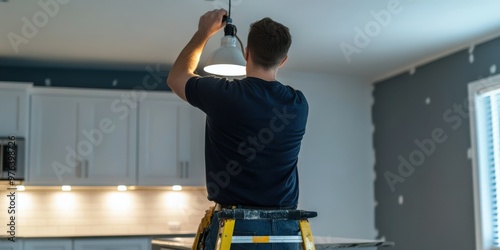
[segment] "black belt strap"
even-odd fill
[[[317,216],[317,212],[312,211],[298,210],[262,210],[240,209],[224,209],[218,213],[219,218],[228,219],[251,220],[260,220],[279,219],[298,220],[303,219],[312,218]]]
[[[231,205],[217,204],[219,205],[221,209],[244,209],[263,210],[295,210],[296,208],[296,206],[277,207],[264,207],[256,206],[238,205]]]

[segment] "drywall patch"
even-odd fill
[[[472,64],[474,63],[474,54],[470,54],[469,57],[469,63]]]
[[[409,72],[410,75],[414,75],[416,72],[416,68],[414,67],[410,69]]]
[[[473,45],[472,44],[469,48],[468,53],[469,51],[469,62],[470,64],[474,63],[474,52],[475,46]]]
[[[428,96],[425,100],[425,104],[428,105],[430,105],[431,101],[431,98],[429,97]]]
[[[403,195],[400,195],[398,198],[398,203],[399,205],[403,205],[404,203],[404,199]]]
[[[476,45],[471,45],[469,48],[468,52],[470,53],[468,54],[472,54],[474,52],[475,46]]]
[[[491,75],[495,74],[497,69],[496,64],[494,64],[490,66],[490,74],[493,74]]]

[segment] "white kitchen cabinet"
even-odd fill
[[[27,184],[32,185],[59,185],[63,184],[74,185],[135,185],[136,173],[136,133],[137,109],[117,105],[120,101],[120,93],[110,93],[104,94],[98,91],[84,91],[66,90],[61,93],[48,93],[33,94],[31,98],[31,132],[30,159]],[[127,112],[122,112],[116,107],[127,108]]]
[[[79,105],[77,101],[74,97],[62,96],[39,96],[35,95],[31,97],[31,103],[30,156],[29,165],[27,173],[27,183],[30,185],[52,185],[71,184],[78,180],[75,171],[79,162],[77,159],[75,148],[77,144],[78,117]],[[81,168],[80,164],[77,168]]]
[[[9,87],[10,85],[14,86],[19,84],[9,84],[9,86],[2,84],[0,87],[0,137],[13,136],[22,137],[26,137],[27,115],[27,93],[26,89]]]
[[[80,98],[81,110],[79,114],[79,143],[90,143],[92,146],[91,151],[82,146],[77,145],[79,155],[82,157],[82,173],[80,176],[81,183],[87,185],[117,185],[121,184],[126,185],[134,185],[136,180],[136,137],[137,109],[132,110],[126,115],[123,113],[113,111],[112,105],[116,98],[101,98]]]
[[[22,243],[23,243],[23,250],[72,250],[72,240],[70,239],[24,239]]]
[[[74,250],[150,250],[150,243],[149,239],[145,238],[134,238],[120,239],[78,239],[74,240]]]
[[[205,174],[205,135],[206,115],[200,110],[191,106],[191,116],[190,123],[191,121],[190,132],[190,143],[191,165],[189,175],[189,179],[187,180],[185,185],[198,186],[205,186],[206,181]]]
[[[144,186],[151,185],[155,186],[188,185],[198,186],[203,184],[200,170],[203,167],[199,161],[192,161],[198,155],[193,155],[192,148],[193,136],[199,136],[198,131],[204,129],[204,124],[197,123],[193,125],[192,120],[193,116],[197,111],[186,102],[182,101],[172,93],[150,93],[146,99],[139,104],[139,116],[138,139],[139,143],[138,158],[138,185]],[[203,143],[204,139],[202,136],[197,142]]]

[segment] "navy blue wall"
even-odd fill
[[[376,210],[376,226],[379,231],[379,236],[396,243],[394,250],[470,250],[475,249],[475,239],[472,170],[472,163],[467,154],[470,144],[470,130],[468,114],[468,83],[496,74],[493,65],[500,68],[500,38],[476,46],[474,50],[464,50],[417,68],[414,74],[405,73],[384,81],[376,83],[374,92],[373,121],[375,125],[374,144],[376,155],[376,171],[375,196],[378,203]],[[471,64],[471,55],[474,59]]]
[[[0,66],[0,81],[33,82],[35,86],[47,86],[47,79],[50,79],[50,86],[63,87],[121,89],[129,89],[138,88],[155,91],[170,91],[165,82],[168,72],[162,71],[156,66],[147,66],[142,70],[108,70],[100,69],[78,68],[50,67],[22,66]]]

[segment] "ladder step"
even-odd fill
[[[240,243],[238,244],[247,243],[298,243],[302,243],[302,236],[298,235],[299,236],[232,236],[232,243]]]

